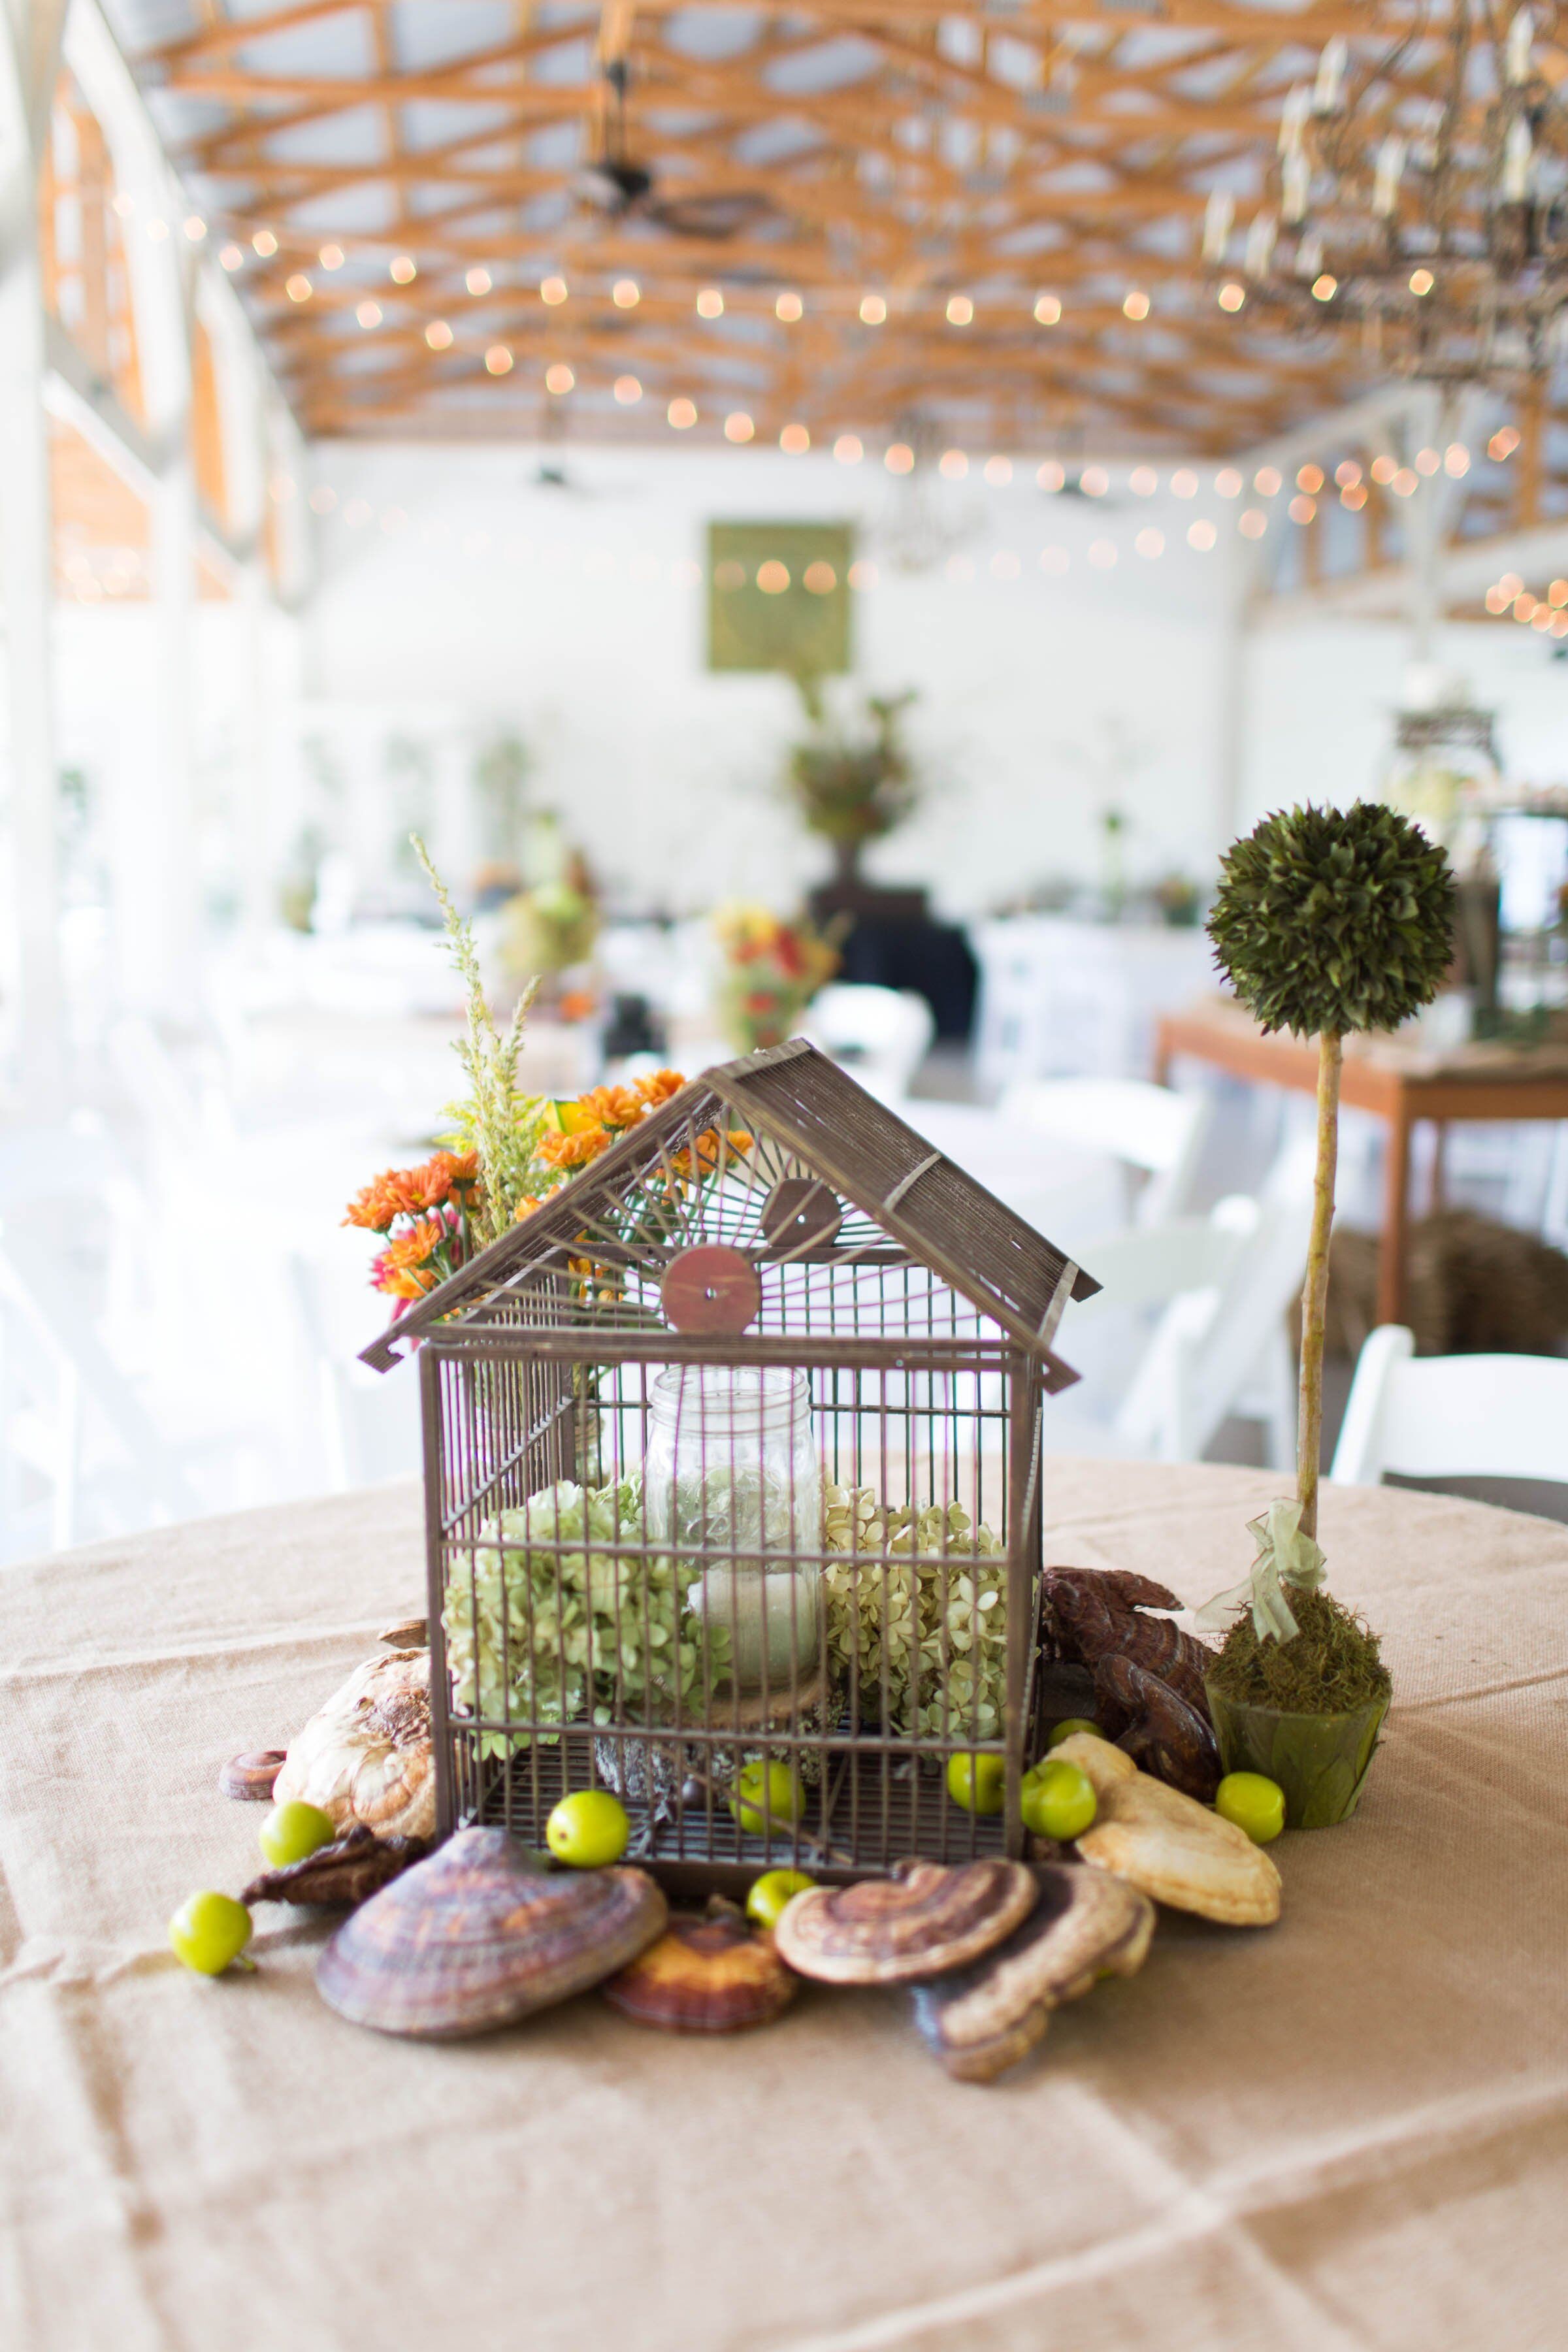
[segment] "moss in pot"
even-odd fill
[[[1317,1543],[1329,1244],[1334,1201],[1341,1069],[1345,1034],[1395,1027],[1435,997],[1451,961],[1456,886],[1445,855],[1418,828],[1384,804],[1358,803],[1346,811],[1305,807],[1269,815],[1227,854],[1208,928],[1221,967],[1262,1028],[1318,1037],[1317,1159],[1302,1317],[1296,1499],[1278,1502],[1250,1525],[1259,1548],[1247,1581],[1208,1604],[1202,1620],[1231,1628],[1205,1684],[1225,1769],[1263,1772],[1285,1790],[1287,1826],[1317,1827],[1344,1820],[1355,1807],[1391,1696],[1391,1682],[1372,1630],[1323,1590],[1324,1557]]]

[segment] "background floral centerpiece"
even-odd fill
[[[810,1001],[838,968],[839,955],[831,940],[803,920],[788,923],[761,906],[737,903],[720,908],[713,920],[723,961],[716,1009],[722,1034],[738,1052],[746,1053],[784,1043],[795,1031]]]

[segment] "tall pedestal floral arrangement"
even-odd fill
[[[1220,964],[1266,1033],[1284,1029],[1318,1041],[1317,1144],[1312,1216],[1302,1307],[1296,1494],[1250,1523],[1259,1548],[1248,1581],[1209,1605],[1209,1622],[1233,1622],[1208,1683],[1211,1706],[1226,1769],[1262,1771],[1283,1786],[1291,1825],[1314,1826],[1342,1819],[1354,1808],[1392,1689],[1374,1634],[1324,1589],[1324,1556],[1317,1542],[1327,1294],[1343,1045],[1347,1034],[1394,1028],[1435,997],[1451,960],[1456,890],[1446,856],[1415,825],[1384,804],[1358,803],[1347,811],[1305,807],[1271,814],[1228,852],[1208,929]]]

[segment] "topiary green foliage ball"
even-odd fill
[[[1222,863],[1220,887],[1207,926],[1219,962],[1266,1032],[1287,1028],[1304,1035],[1394,1028],[1435,997],[1451,960],[1457,889],[1447,856],[1413,824],[1385,804],[1358,802],[1347,811],[1307,806],[1270,814],[1229,850]]]

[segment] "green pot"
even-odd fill
[[[1342,1822],[1355,1811],[1389,1703],[1385,1696],[1337,1715],[1294,1713],[1229,1697],[1209,1678],[1205,1687],[1225,1772],[1251,1771],[1275,1780],[1285,1793],[1287,1828],[1309,1829]]]

